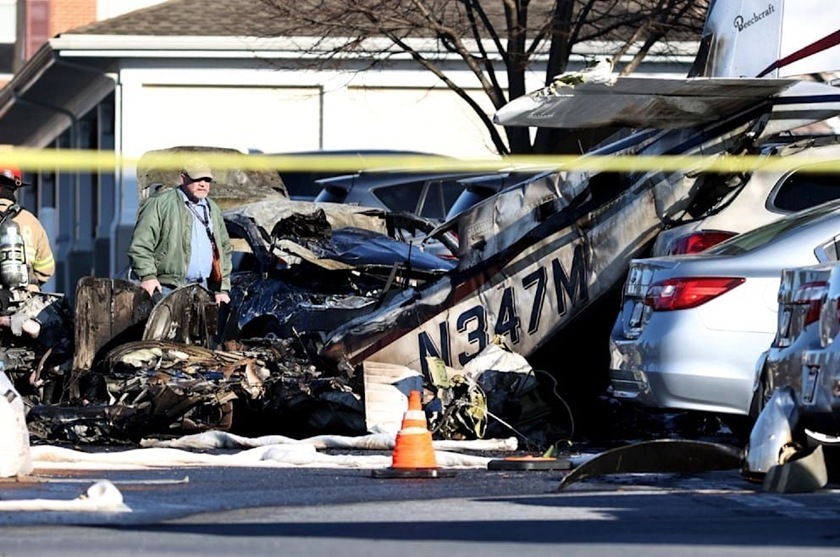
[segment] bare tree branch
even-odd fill
[[[292,37],[308,45],[305,58],[313,65],[330,63],[334,67],[348,67],[351,59],[356,70],[363,60],[373,60],[372,64],[382,63],[402,52],[430,72],[468,104],[486,128],[495,148],[500,154],[515,153],[549,152],[556,147],[558,132],[539,129],[533,143],[527,128],[506,127],[503,135],[475,97],[448,75],[454,55],[470,72],[495,109],[527,93],[526,75],[537,67],[543,67],[546,82],[567,69],[572,54],[581,43],[597,40],[616,45],[611,52],[603,52],[616,63],[620,58],[633,57],[621,70],[623,76],[635,71],[654,47],[672,40],[696,40],[699,36],[710,0],[259,0],[272,13],[270,36]],[[506,82],[502,82],[499,74],[503,69]]]

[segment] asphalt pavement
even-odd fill
[[[96,479],[108,479],[121,490],[130,513],[0,512],[1,556],[12,556],[215,555],[348,555],[361,557],[446,555],[497,556],[536,551],[568,556],[615,555],[797,555],[836,555],[840,541],[840,492],[834,485],[815,493],[783,495],[763,492],[760,485],[745,481],[735,469],[698,474],[623,474],[586,480],[557,491],[563,472],[458,470],[453,477],[429,479],[373,479],[370,470],[345,469],[182,467],[131,471],[37,471],[26,479],[0,481],[1,500],[20,498],[74,498]]]

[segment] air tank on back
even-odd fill
[[[11,290],[17,290],[26,289],[29,284],[29,278],[26,260],[25,244],[18,225],[11,219],[7,218],[0,225],[0,287]]]

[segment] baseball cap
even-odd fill
[[[209,166],[203,160],[197,159],[192,159],[185,164],[183,168],[183,172],[192,179],[207,178],[213,179],[213,175]]]

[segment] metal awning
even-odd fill
[[[48,40],[0,92],[0,144],[40,147],[46,146],[58,135],[115,89],[119,71],[124,59],[233,59],[278,58],[299,56],[299,52],[293,50],[289,39],[263,40],[258,49],[254,44],[255,38],[206,36],[102,35],[66,33]]]
[[[113,59],[96,57],[65,59],[49,43],[44,45],[26,65],[0,92],[0,144],[6,144],[42,147],[46,145],[115,88],[115,81],[106,74],[113,64]]]

